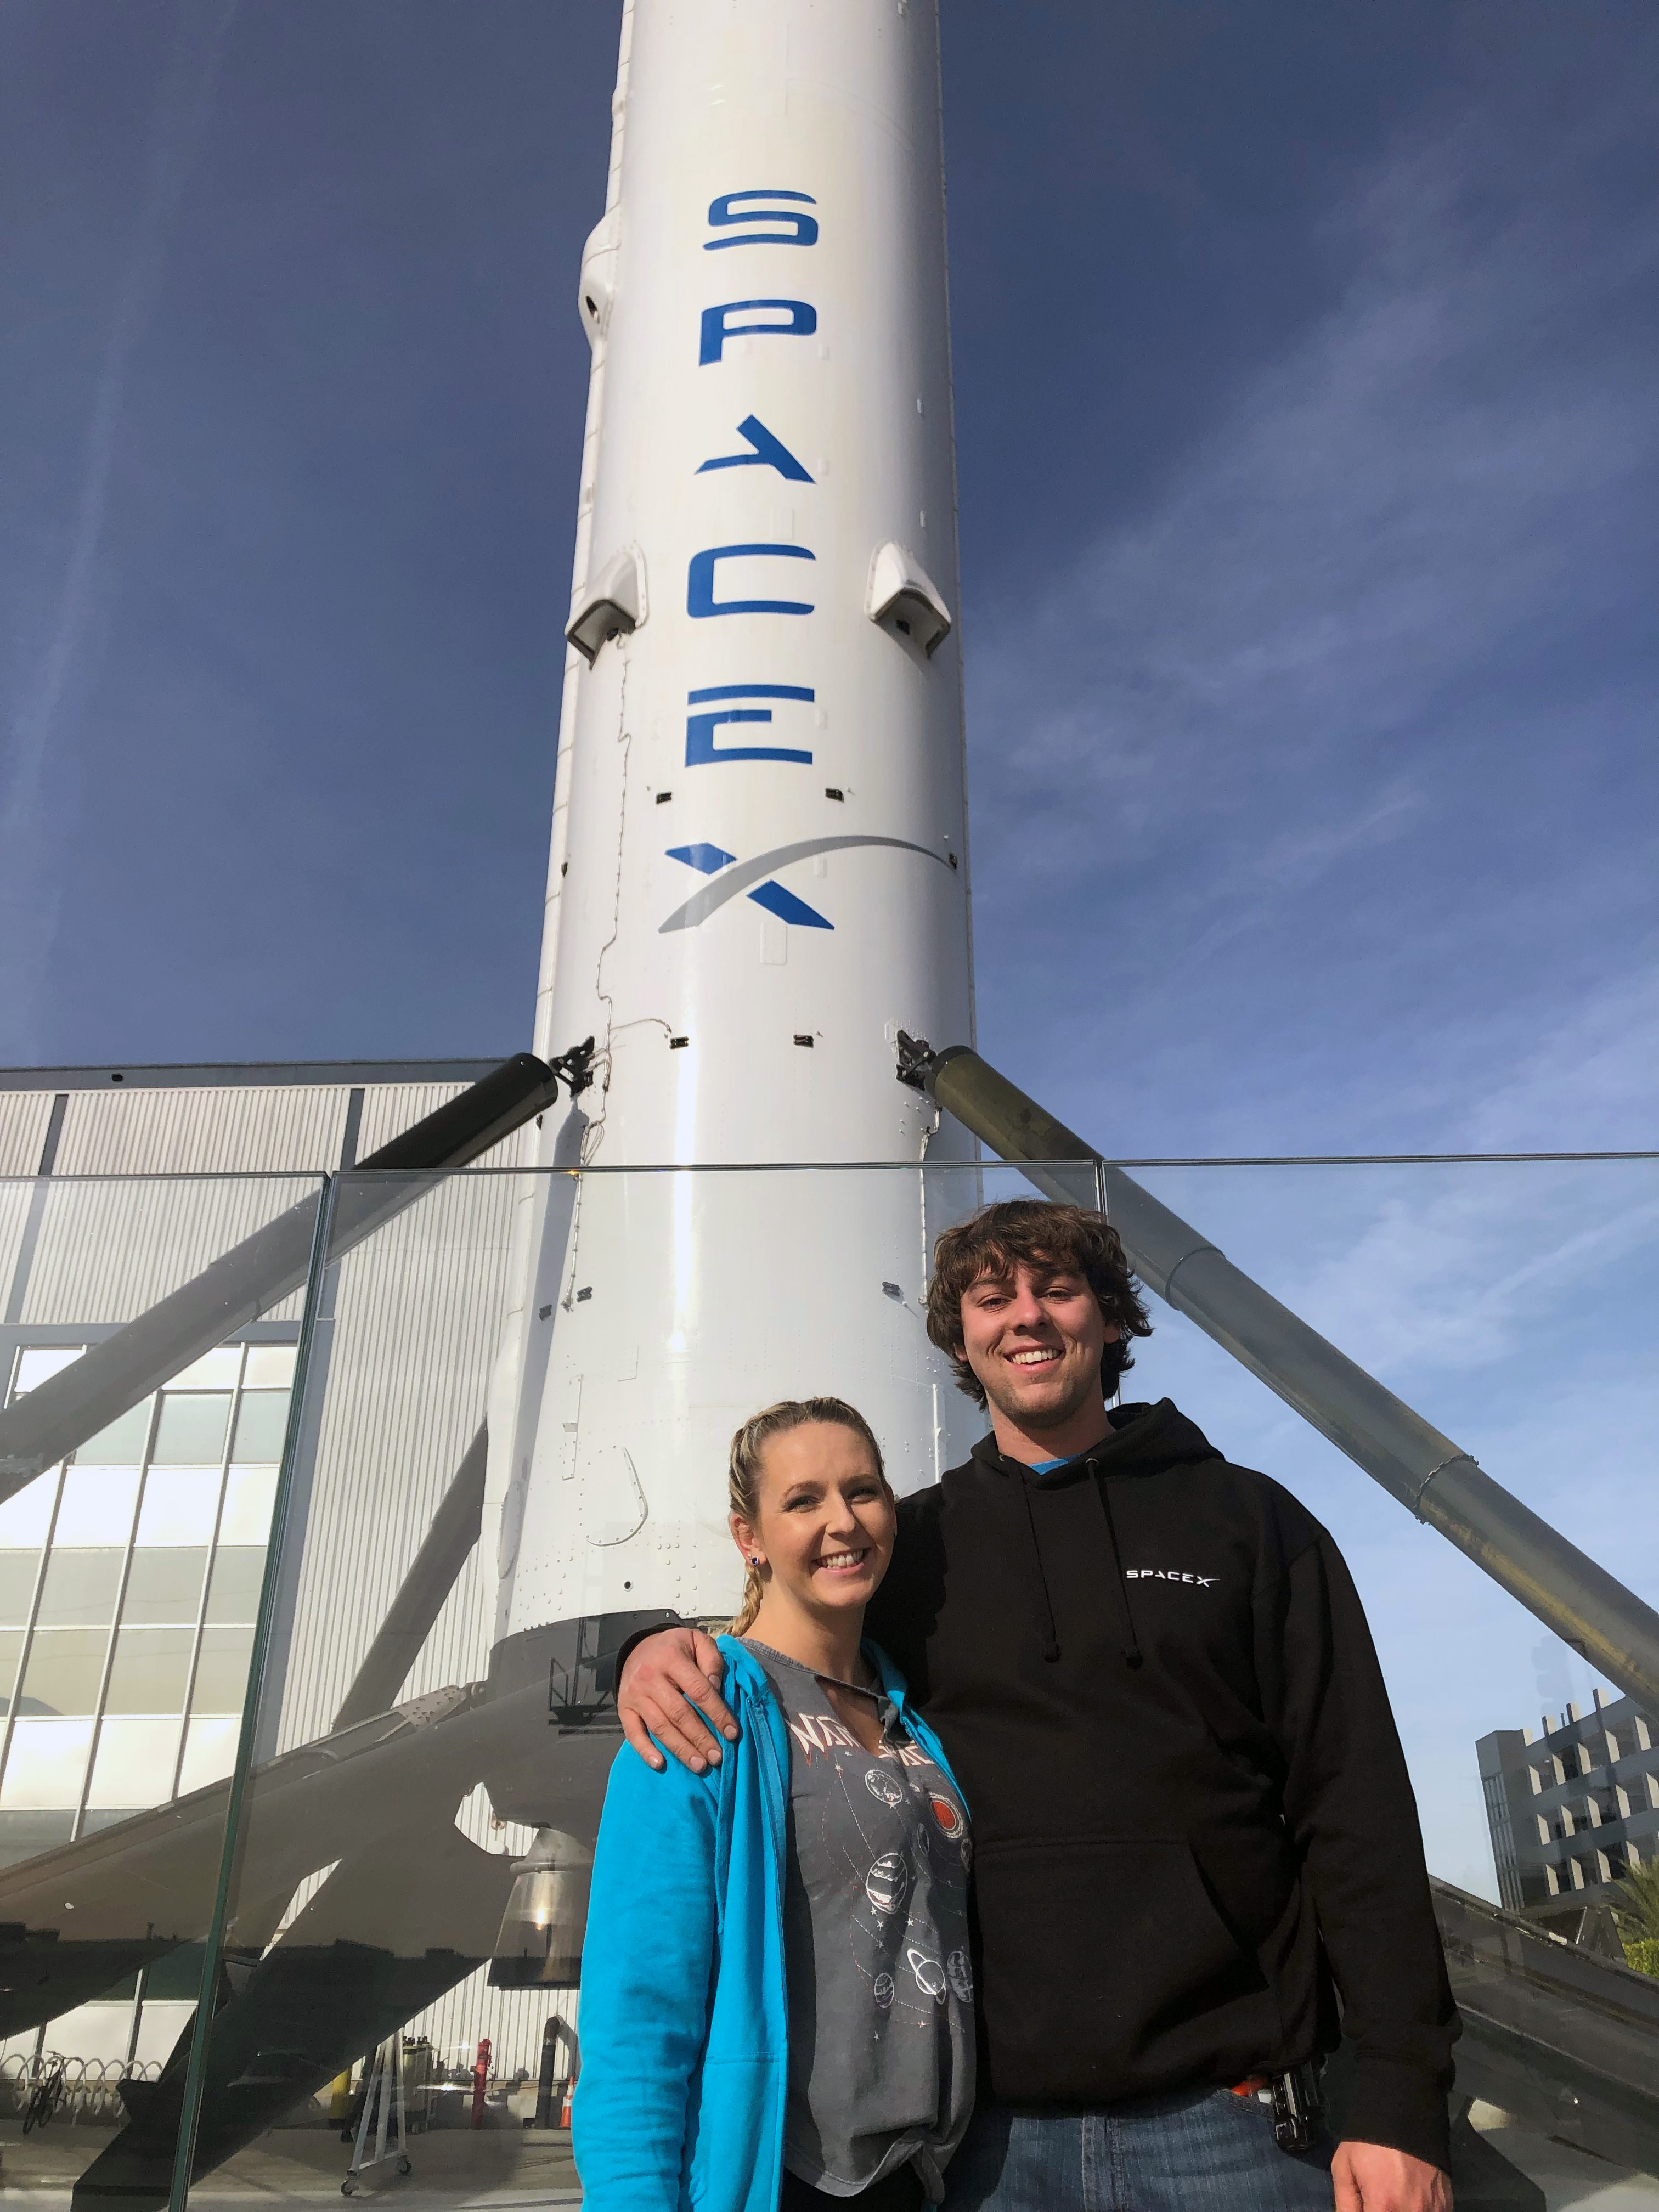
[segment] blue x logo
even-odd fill
[[[767,881],[746,891],[750,899],[784,922],[830,930],[834,924],[776,882]],[[667,856],[681,861],[704,874],[712,876],[735,863],[736,856],[711,843],[701,842],[669,850]],[[674,917],[665,927],[665,931],[677,926]],[[679,922],[679,927],[695,926],[695,921]],[[733,884],[733,893],[742,887]]]
[[[730,899],[743,893],[779,919],[801,926],[833,930],[834,925],[776,882],[764,879],[795,860],[836,850],[870,847],[893,848],[921,854],[944,866],[952,865],[948,854],[902,838],[854,833],[808,839],[774,849],[744,863],[719,846],[704,842],[668,850],[667,855],[714,879],[659,924],[659,934],[696,928]]]

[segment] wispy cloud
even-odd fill
[[[116,466],[129,366],[148,325],[161,285],[171,222],[198,154],[211,108],[214,82],[240,0],[178,0],[172,53],[156,103],[146,174],[131,244],[112,306],[108,332],[88,417],[76,500],[61,580],[9,726],[0,798],[0,927],[7,949],[0,1013],[0,1053],[26,1060],[36,1052],[39,997],[58,915],[64,866],[52,847],[62,838],[61,823],[50,825],[45,791],[52,757],[64,740],[76,700],[85,696],[100,634],[100,565]]]
[[[1292,996],[1314,983],[1336,1004],[1317,1077],[1355,1085],[1356,1143],[1375,1142],[1362,1086],[1371,1005],[1395,1000],[1412,1056],[1389,1066],[1387,1095],[1443,1121],[1473,1121],[1483,1055],[1511,1056],[1548,966],[1565,987],[1642,996],[1659,932],[1651,896],[1659,841],[1639,801],[1653,750],[1651,670],[1611,634],[1640,628],[1659,500],[1659,417],[1650,366],[1659,227],[1639,194],[1605,196],[1602,172],[1645,131],[1644,88],[1607,76],[1578,106],[1510,84],[1416,118],[1379,167],[1324,219],[1327,254],[1346,275],[1334,306],[1240,388],[1230,412],[1171,466],[1146,511],[1112,520],[1042,603],[982,623],[972,677],[982,1018],[1036,1044],[1072,979],[1063,963],[1041,988],[1058,884],[1079,887],[1115,953],[1094,1006],[1047,1048],[1075,1091],[1108,1026],[1132,1026],[1143,1066],[1188,1065],[1182,1024],[1231,1018],[1206,988],[1255,1005],[1266,960]],[[1239,1098],[1284,1084],[1295,1047],[1282,1035],[1225,1042]],[[1538,1140],[1530,1098],[1510,1097],[1510,1141]],[[1475,988],[1475,965],[1516,968],[1512,989]]]
[[[989,631],[982,652],[998,720],[1037,690],[1041,710],[1013,742],[1013,763],[1063,769],[1105,794],[1176,768],[1214,777],[1215,805],[1237,787],[1227,763],[1316,755],[1399,729],[1451,678],[1486,658],[1554,604],[1556,587],[1605,533],[1605,501],[1659,453],[1645,344],[1575,361],[1572,334],[1659,268],[1659,236],[1642,210],[1614,231],[1583,233],[1571,209],[1528,198],[1493,229],[1470,203],[1483,171],[1490,190],[1520,155],[1501,115],[1474,115],[1427,143],[1407,148],[1328,223],[1332,253],[1355,264],[1348,291],[1331,314],[1243,392],[1231,416],[1180,469],[1154,513],[1111,527],[1059,592],[1036,648]],[[1592,164],[1612,126],[1605,117],[1553,154],[1557,179]],[[1225,715],[1234,743],[1218,749],[1216,715]],[[1061,696],[1047,696],[1042,670],[1059,672]]]

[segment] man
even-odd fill
[[[1334,2204],[1337,2212],[1449,2212],[1447,2095],[1457,2026],[1432,1913],[1413,1798],[1364,1616],[1330,1536],[1276,1483],[1226,1462],[1171,1402],[1108,1407],[1147,1321],[1115,1231],[1100,1215],[1031,1200],[994,1205],[939,1240],[927,1328],[993,1425],[966,1464],[902,1504],[893,1565],[867,1616],[945,1745],[973,1813],[981,2041],[980,2106],[949,2176],[949,2212],[1256,2212]],[[647,1731],[694,1770],[720,1755],[697,1710],[730,1738],[718,1649],[686,1626],[658,1632],[627,1653],[617,1702],[629,1740],[653,1765],[662,1762]],[[1352,2055],[1340,2143],[1282,2148],[1274,2125],[1312,2085],[1307,2065],[1338,2043],[1336,1991]]]

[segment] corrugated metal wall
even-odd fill
[[[47,1092],[0,1093],[0,1177],[33,1176],[37,1171],[52,1109],[53,1094]]]
[[[291,1650],[282,1694],[280,1749],[325,1733],[483,1415],[501,1318],[513,1178],[482,1173],[440,1183],[338,1266]],[[33,1324],[124,1321],[199,1269],[241,1237],[317,1188],[313,1177],[338,1164],[350,1097],[348,1086],[139,1088],[70,1093],[56,1166],[59,1175],[118,1178],[229,1175],[226,1181],[109,1181],[57,1183],[49,1193],[23,1316]],[[410,2028],[429,2036],[449,2065],[470,2061],[480,2035],[492,2038],[498,2071],[535,2070],[548,2012],[574,2021],[575,1992],[490,1992],[482,1970]],[[479,1679],[489,1664],[489,1618],[474,1553],[439,1618],[403,1694]],[[465,1087],[452,1084],[365,1085],[356,1152],[361,1159]],[[0,1157],[33,1176],[51,1111],[52,1093],[0,1093]],[[530,1832],[497,1826],[481,1788],[459,1808],[459,1826],[484,1849],[519,1853]],[[15,1253],[32,1186],[0,1189],[0,1269]],[[510,1167],[523,1139],[509,1138],[480,1165]],[[299,1319],[297,1292],[270,1317]]]
[[[109,1323],[127,1321],[196,1274],[244,1237],[292,1206],[316,1203],[319,1176],[283,1176],[215,1180],[149,1179],[53,1182],[47,1190],[40,1236],[20,1318],[24,1323]],[[297,1321],[303,1297],[297,1291],[263,1317]]]
[[[55,1170],[60,1175],[179,1175],[234,1172],[323,1171],[338,1165],[349,1093],[345,1087],[289,1086],[115,1090],[71,1093]]]
[[[34,1188],[31,1182],[9,1182],[0,1184],[0,1307],[3,1305],[15,1274]]]
[[[507,1176],[459,1177],[438,1185],[340,1264],[334,1327],[279,1749],[326,1731],[482,1419],[500,1322],[512,1183]],[[430,1638],[412,1691],[479,1678],[489,1655],[469,1566]]]
[[[457,1095],[465,1086],[453,1084],[429,1084],[377,1086],[365,1090],[358,1149],[358,1158],[364,1158],[396,1135]]]

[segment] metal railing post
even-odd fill
[[[264,1672],[281,1576],[289,1499],[305,1413],[309,1368],[337,1193],[337,1176],[325,1174],[319,1190],[307,1270],[298,1350],[236,1754],[230,1779],[218,1883],[206,1939],[191,2047],[186,2070],[169,2200],[169,2212],[185,2212],[200,2118],[225,1931],[242,1832],[244,1808]]]

